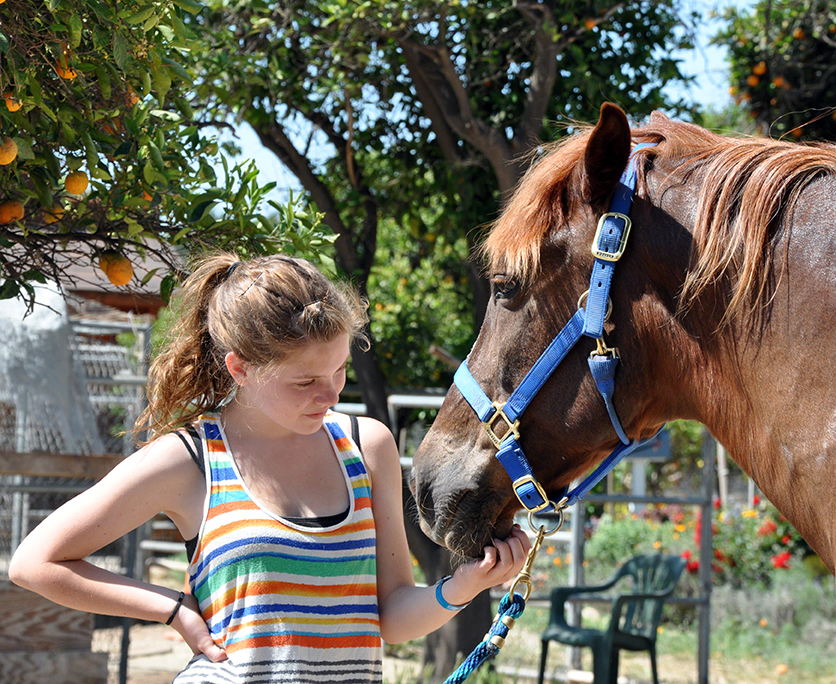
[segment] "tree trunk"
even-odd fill
[[[427,635],[425,642],[421,674],[418,681],[430,684],[444,681],[483,638],[490,627],[492,616],[490,592],[481,592],[472,603],[441,628]],[[421,531],[415,519],[415,504],[404,477],[405,522],[409,547],[419,564],[430,586],[446,575],[452,574],[454,567],[454,558],[448,550],[434,543]]]
[[[373,348],[365,352],[354,344],[351,351],[352,365],[363,401],[366,406],[366,415],[376,419],[388,426],[392,431],[396,427],[391,425],[388,409],[386,382]]]

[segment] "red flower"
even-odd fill
[[[681,555],[681,557],[687,560],[690,560],[692,556],[692,551],[690,550],[685,550]]]
[[[777,524],[771,519],[767,518],[763,524],[760,528],[757,533],[758,536],[765,536],[773,533],[777,531]]]
[[[789,564],[791,557],[791,552],[782,552],[782,553],[775,555],[771,557],[771,561],[773,565],[776,569],[785,569],[789,568]]]
[[[781,540],[784,545],[789,545],[791,541],[791,537],[789,535],[785,535]]]
[[[686,570],[691,574],[696,574],[699,569],[699,564],[700,566],[698,559],[693,561],[688,561],[686,564]]]
[[[720,509],[721,507],[721,501],[719,498],[715,498],[713,502],[713,505],[715,509]]]
[[[756,495],[754,495],[753,500],[753,506],[757,506],[760,502],[761,500],[760,496]]]

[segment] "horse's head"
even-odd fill
[[[626,117],[616,106],[604,105],[598,125],[555,147],[532,167],[491,232],[484,247],[493,292],[481,330],[466,363],[473,378],[492,401],[506,401],[547,346],[578,309],[580,296],[589,288],[594,261],[591,249],[599,219],[606,211],[632,150],[632,136]],[[491,538],[507,536],[519,505],[508,475],[496,458],[497,449],[469,404],[455,385],[449,392],[432,427],[414,458],[413,488],[424,531],[436,541],[465,556],[478,556]],[[597,341],[583,336],[571,349],[522,414],[519,421],[520,442],[536,476],[550,497],[607,455],[619,441],[587,363]],[[605,328],[606,342],[625,357],[635,350],[635,318],[650,292],[646,263],[638,267],[649,247],[636,238],[653,207],[638,195],[632,211],[633,229],[628,248],[616,270],[611,292],[613,312]],[[631,438],[650,436],[664,421],[640,397],[639,384],[649,362],[632,360],[618,368],[615,402],[623,428]],[[492,429],[500,434],[506,429],[501,420]]]

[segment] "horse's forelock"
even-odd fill
[[[499,272],[519,278],[524,281],[534,277],[539,268],[541,246],[545,237],[552,228],[566,223],[567,204],[571,199],[572,188],[569,182],[573,171],[582,159],[591,127],[545,148],[539,160],[535,162],[522,179],[517,189],[492,228],[482,248],[482,254],[491,272]]]

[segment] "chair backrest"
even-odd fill
[[[634,600],[629,602],[622,614],[622,619],[617,627],[619,631],[655,639],[657,630],[665,600],[673,592],[685,566],[685,560],[679,557],[661,554],[635,556],[627,561],[620,569],[619,575],[623,577],[630,576],[633,580],[633,589],[631,593],[642,594],[656,594],[655,598]]]

